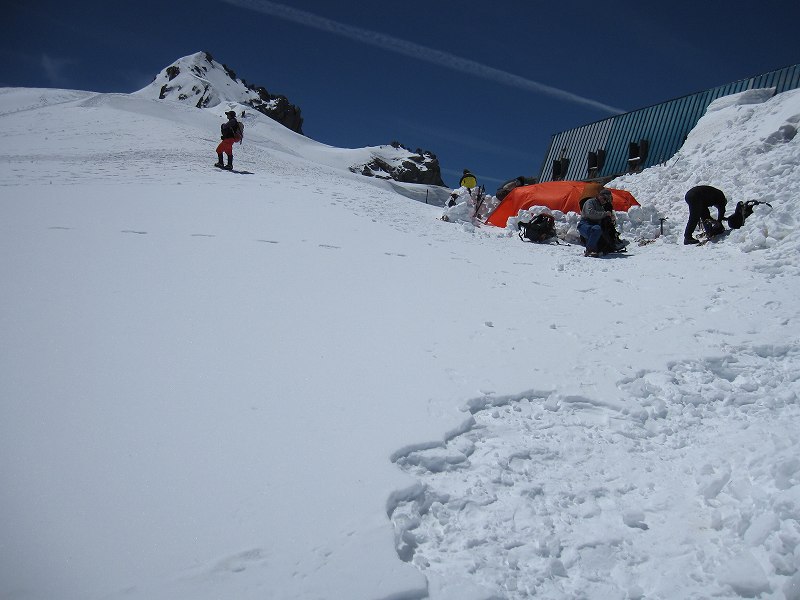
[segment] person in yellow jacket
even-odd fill
[[[462,177],[459,183],[459,187],[465,187],[471,192],[473,188],[477,186],[477,179],[468,169],[464,169]]]

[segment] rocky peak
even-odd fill
[[[243,79],[239,79],[234,71],[227,66],[216,62],[209,52],[200,52],[180,59],[164,69],[156,76],[151,84],[135,93],[163,100],[174,101],[193,105],[199,108],[213,107],[223,102],[234,102],[246,105],[280,123],[289,129],[301,135],[303,121],[300,108],[290,103],[286,96],[270,94],[264,87],[249,84]]]

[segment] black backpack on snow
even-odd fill
[[[711,218],[703,218],[701,221],[702,227],[707,239],[710,239],[725,232],[725,229],[721,221],[718,221]]]
[[[555,224],[555,220],[552,215],[545,213],[540,213],[533,218],[530,223],[518,222],[518,226],[520,239],[524,241],[539,242],[545,241],[556,236]]]
[[[738,229],[742,227],[744,222],[753,212],[754,205],[765,204],[771,208],[772,208],[770,204],[766,202],[762,202],[754,200],[750,200],[746,202],[738,201],[733,214],[726,218],[728,224],[731,229]]]

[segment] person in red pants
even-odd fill
[[[236,120],[236,113],[232,110],[225,113],[228,118],[228,122],[221,124],[221,136],[222,140],[216,149],[218,157],[218,161],[214,166],[228,170],[232,170],[233,150],[233,144],[242,140],[243,127],[241,123]],[[227,155],[227,164],[223,164],[223,154]]]

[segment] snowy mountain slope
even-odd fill
[[[0,515],[0,596],[20,598],[449,599],[615,597],[797,598],[800,585],[800,500],[796,240],[797,205],[782,201],[748,219],[746,230],[698,249],[675,244],[684,206],[653,201],[669,218],[667,235],[620,258],[586,260],[579,247],[523,244],[509,231],[438,220],[442,209],[398,196],[383,182],[347,172],[350,151],[319,145],[255,115],[235,161],[253,175],[230,174],[210,167],[221,113],[133,97],[49,90],[0,90],[0,115],[6,134],[0,147],[0,333],[5,349],[0,366]],[[784,122],[767,102],[743,124],[741,105],[719,109],[734,125],[685,158],[691,170],[713,162],[732,199],[750,192],[724,167],[734,146],[747,153],[758,119]],[[755,174],[780,161],[770,189],[796,188],[800,150],[794,137],[748,158]],[[646,172],[625,182],[646,203],[651,177],[688,182],[678,162],[671,172]],[[653,222],[628,223],[630,235],[648,235]],[[765,248],[751,247],[752,236],[766,227]]]
[[[244,110],[242,106],[231,102],[203,111],[182,104],[157,102],[129,94],[100,94],[59,90],[0,89],[0,114],[16,117],[9,120],[10,134],[15,140],[18,150],[9,154],[2,168],[10,168],[19,183],[39,182],[43,172],[46,183],[53,180],[49,171],[40,169],[38,164],[67,159],[82,171],[81,178],[115,178],[122,172],[127,172],[143,181],[162,180],[166,172],[184,173],[188,166],[200,167],[214,161],[219,128],[227,109]],[[299,159],[296,164],[308,162],[317,165],[325,165],[343,173],[346,178],[382,189],[390,189],[405,196],[442,206],[450,191],[439,187],[362,177],[351,174],[350,166],[369,162],[375,155],[386,156],[393,154],[398,161],[407,155],[406,151],[390,147],[350,149],[334,148],[293,132],[259,113],[249,112],[243,120],[246,126],[246,142],[235,146],[236,166],[245,169],[299,169],[293,161],[277,163],[270,157],[270,152],[284,153]],[[118,138],[137,140],[134,146],[113,147],[87,156],[85,146],[76,141],[81,138],[96,143]],[[73,120],[68,130],[53,123],[42,124],[54,115],[52,104],[64,104]],[[44,143],[29,150],[26,134],[43,126]],[[134,154],[142,160],[128,161]],[[115,111],[122,111],[122,119]],[[108,106],[110,113],[102,112]]]
[[[179,59],[156,75],[153,82],[137,92],[133,96],[211,110],[217,114],[233,109],[239,114],[263,114],[280,123],[293,132],[302,135],[300,109],[290,104],[285,97],[270,94],[263,88],[248,84],[227,67],[214,60],[208,53],[200,52]],[[432,153],[419,150],[413,151],[396,143],[354,150],[350,153],[336,152],[339,161],[347,159],[347,165],[335,165],[367,176],[407,183],[418,183],[443,186],[438,161]],[[271,130],[275,135],[281,133]]]

